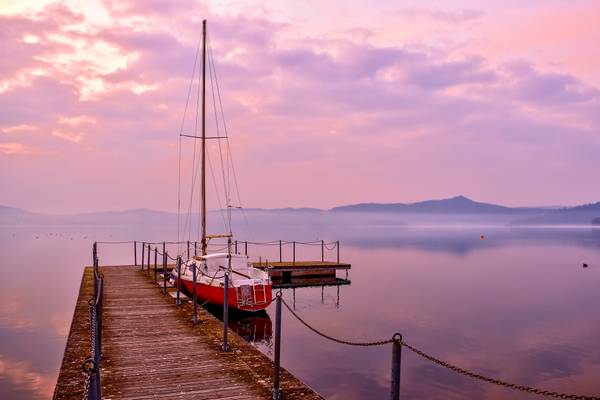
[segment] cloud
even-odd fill
[[[541,169],[553,170],[572,162],[571,170],[590,163],[588,155],[598,148],[598,89],[568,71],[549,70],[528,60],[499,63],[477,52],[460,52],[454,47],[430,46],[425,37],[421,45],[401,41],[380,43],[377,29],[369,29],[369,35],[319,35],[297,30],[291,22],[233,12],[216,14],[207,6],[185,1],[166,4],[161,2],[111,1],[102,4],[107,17],[100,22],[91,18],[88,11],[76,12],[63,5],[32,13],[2,16],[4,50],[14,53],[0,83],[0,129],[4,137],[3,154],[38,154],[40,162],[59,162],[41,158],[41,154],[61,154],[77,160],[82,147],[99,158],[108,151],[122,159],[122,179],[133,179],[143,165],[164,185],[172,185],[172,171],[164,166],[175,166],[177,135],[190,88],[185,131],[193,132],[198,125],[192,117],[198,104],[198,86],[187,87],[191,75],[199,76],[199,64],[193,65],[204,16],[208,18],[211,48],[219,78],[219,89],[239,166],[244,164],[242,181],[284,182],[283,176],[295,176],[299,187],[320,169],[328,168],[338,182],[367,179],[370,191],[383,193],[390,200],[404,194],[394,183],[401,179],[413,188],[410,200],[431,196],[443,197],[447,184],[479,186],[484,193],[492,175],[499,180],[501,167],[530,169],[531,152],[543,152],[537,159]],[[300,195],[292,184],[286,192],[270,186],[256,193],[250,184],[243,183],[253,205],[274,206],[318,201]],[[461,22],[479,20],[486,11],[413,9],[406,11],[422,18]],[[348,188],[331,194],[323,186],[323,206],[362,199],[369,191]],[[207,84],[209,131],[214,133],[213,94],[216,86]],[[109,167],[102,162],[77,173],[108,177]],[[131,191],[122,196],[134,205],[146,199]],[[172,208],[168,197],[156,196],[157,208]],[[145,165],[145,159],[162,158],[161,170]],[[529,172],[518,179],[539,179]],[[441,171],[449,178],[438,182]],[[419,171],[411,177],[402,171]],[[186,151],[191,149],[191,142],[184,142]],[[367,178],[375,172],[380,179]],[[544,196],[554,193],[550,186]],[[16,127],[36,127],[28,131]],[[184,8],[195,12],[178,13]],[[524,192],[518,196],[534,196]]]

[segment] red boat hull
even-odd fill
[[[238,292],[235,287],[228,287],[228,303],[229,307],[243,311],[257,311],[265,309],[270,303],[272,299],[272,285],[264,285],[264,293],[258,292],[253,304],[249,305],[240,305],[238,301]],[[224,288],[215,286],[207,285],[197,282],[196,287],[196,295],[199,303],[207,302],[211,304],[223,306],[224,301]],[[191,299],[193,291],[193,282],[181,278],[181,283],[180,290],[184,291]]]

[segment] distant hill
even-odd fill
[[[567,207],[554,210],[546,211],[540,215],[519,219],[512,222],[513,225],[587,225],[594,224],[594,220],[600,225],[600,202],[590,204],[572,207]]]
[[[516,208],[509,207],[488,203],[476,202],[464,196],[457,196],[448,199],[436,200],[431,200],[413,203],[366,203],[336,207],[330,210],[334,212],[351,212],[416,213],[449,214],[485,214],[489,215],[496,214],[535,214],[547,211],[546,209],[540,208],[526,208],[522,207]]]

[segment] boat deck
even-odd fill
[[[195,326],[191,323],[193,306],[189,303],[177,306],[171,296],[162,294],[151,275],[135,266],[107,266],[100,268],[105,277],[104,320],[103,324],[103,356],[101,364],[102,397],[109,399],[271,399],[271,381],[273,365],[270,359],[233,332],[229,331],[229,343],[232,349],[229,353],[221,351],[223,323],[200,307],[200,323]],[[87,301],[93,294],[92,268],[87,267],[84,273],[73,319],[55,392],[55,399],[81,399],[83,391],[83,377],[80,366],[89,353],[90,345]],[[282,369],[281,388],[285,399],[321,399],[322,397],[286,371]]]

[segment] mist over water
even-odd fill
[[[500,379],[555,391],[592,395],[600,394],[600,348],[596,339],[600,336],[600,229],[584,227],[509,228],[503,221],[430,218],[417,224],[411,218],[378,214],[255,211],[247,214],[246,219],[234,214],[234,232],[239,240],[341,241],[341,261],[352,263],[351,285],[284,290],[284,296],[303,318],[329,335],[354,340],[374,340],[390,338],[394,332],[401,332],[406,342],[449,362]],[[53,391],[81,279],[82,267],[91,263],[91,243],[96,240],[177,240],[177,223],[166,217],[144,224],[134,219],[121,224],[116,220],[87,220],[85,225],[72,222],[0,226],[0,249],[3,277],[0,281],[0,399],[50,399]],[[364,348],[342,346],[322,339],[302,326],[284,308],[283,317],[282,365],[329,399],[360,399],[385,398],[388,394],[391,346]],[[535,397],[481,383],[436,366],[403,349],[401,394],[404,399],[526,399]],[[238,331],[268,355],[271,351],[272,307],[253,321],[236,321]],[[134,251],[131,245],[99,245],[100,264],[132,264]],[[274,260],[279,258],[278,246],[260,248],[250,244],[249,255]],[[297,259],[321,259],[321,246],[297,246]],[[213,213],[208,220],[211,233],[224,231],[221,214]],[[326,250],[325,259],[336,260],[336,250]],[[291,259],[291,244],[283,248],[284,258]]]

